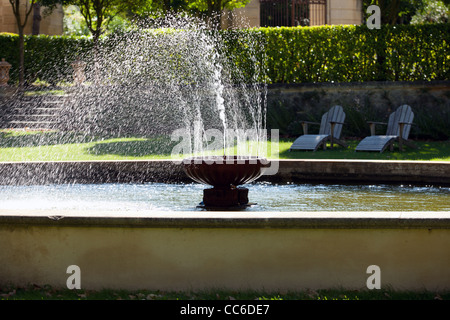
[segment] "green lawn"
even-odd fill
[[[88,160],[137,160],[160,159],[171,159],[172,148],[179,142],[173,142],[167,137],[159,137],[151,138],[141,137],[113,138],[97,137],[86,134],[45,131],[0,130],[0,161],[4,162],[11,161],[65,161]],[[368,152],[354,152],[358,140],[346,140],[350,147],[346,149],[336,145],[334,149],[320,150],[315,152],[301,151],[289,152],[289,148],[294,139],[283,139],[278,144],[268,142],[268,150],[279,150],[279,159],[365,159],[388,160],[415,160],[450,161],[450,141],[415,141],[417,149],[406,147],[402,153],[396,147],[393,152],[387,151],[382,153]],[[276,155],[267,157],[275,159]]]

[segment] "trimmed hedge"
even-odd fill
[[[392,81],[449,80],[450,70],[450,24],[382,26],[381,30],[374,29],[370,30],[365,25],[355,26],[286,27],[274,28],[258,28],[242,30],[225,30],[222,36],[228,46],[226,50],[238,66],[244,69],[248,81],[268,83],[309,83],[332,82]],[[86,37],[48,36],[25,36],[25,65],[27,78],[30,82],[37,78],[52,83],[64,80],[70,81],[72,71],[70,64],[78,55],[89,61],[92,40]],[[10,76],[13,84],[18,79],[18,36],[13,34],[0,34],[0,56],[13,65]],[[109,46],[107,37],[101,41],[105,46]]]
[[[388,81],[448,80],[450,73],[450,24],[429,24],[427,25],[413,25],[383,26],[380,30],[374,29],[370,30],[365,25],[357,26],[336,26],[277,28],[259,28],[265,35],[267,43],[266,49],[267,59],[267,75],[271,83],[302,83],[335,82]]]
[[[72,81],[72,68],[70,63],[78,57],[86,57],[89,53],[93,43],[89,37],[55,36],[40,35],[38,36],[25,36],[25,75],[27,82],[31,83],[38,79],[48,82],[52,84],[56,84],[61,81]],[[0,33],[0,58],[5,58],[12,66],[10,73],[10,83],[18,83],[19,58],[18,49],[18,42],[19,38],[17,34],[4,33]]]

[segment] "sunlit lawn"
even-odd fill
[[[135,137],[119,138],[97,137],[86,134],[44,131],[0,130],[0,161],[4,162],[11,161],[63,161],[96,160],[138,160],[161,159],[173,159],[171,153],[173,148],[180,141],[171,141],[169,137]],[[417,160],[450,161],[450,141],[414,141],[418,149],[406,147],[402,153],[396,148],[392,152],[388,150],[382,153],[374,152],[354,152],[355,148],[358,143],[358,140],[348,140],[349,147],[345,149],[339,146],[325,150],[321,149],[315,152],[305,151],[288,151],[294,139],[284,139],[277,142],[268,142],[266,156],[270,158],[291,159],[367,159],[390,160]],[[227,150],[225,154],[236,154],[236,148],[232,150]],[[188,153],[177,157],[189,156]]]

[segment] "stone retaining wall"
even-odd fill
[[[301,120],[320,121],[322,114],[334,105],[341,105],[346,113],[346,118],[342,136],[364,137],[370,134],[369,127],[367,121],[386,121],[391,112],[401,105],[406,104],[411,106],[415,115],[414,122],[417,125],[412,128],[411,137],[442,139],[440,140],[450,139],[450,81],[433,81],[431,82],[380,82],[323,84],[278,84],[269,86],[267,95],[268,115],[267,123],[269,128],[280,129],[280,133],[295,136],[302,135]],[[385,133],[386,127],[380,126],[380,130],[377,134]]]
[[[0,185],[41,184],[64,183],[99,183],[132,182],[138,183],[149,182],[179,183],[184,182],[192,182],[183,171],[183,166],[170,160],[136,161],[125,161],[87,161],[35,162],[0,162]],[[279,183],[291,182],[296,183],[318,182],[341,183],[373,183],[450,185],[450,162],[428,161],[386,161],[364,160],[278,160],[278,172],[274,175],[263,176],[258,180]]]

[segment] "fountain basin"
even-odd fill
[[[270,162],[263,158],[253,157],[231,156],[215,156],[213,157],[198,157],[183,159],[184,170],[191,179],[199,183],[212,186],[214,188],[205,189],[203,193],[203,201],[201,205],[208,209],[245,209],[249,204],[248,194],[249,190],[238,186],[253,182],[264,174],[264,170],[270,166]]]
[[[221,212],[171,211],[152,209],[144,213],[133,210],[105,210],[91,205],[89,210],[84,211],[62,208],[37,210],[29,208],[0,209],[0,284],[23,286],[31,283],[42,286],[46,284],[65,288],[68,276],[67,266],[76,265],[81,268],[81,288],[89,289],[120,288],[124,289],[183,290],[223,288],[237,290],[245,289],[262,290],[293,290],[334,288],[339,287],[358,290],[365,290],[368,277],[367,269],[371,264],[381,267],[381,288],[408,290],[449,290],[450,278],[448,247],[450,243],[450,211],[435,212],[416,210],[411,212],[397,211],[350,212],[341,208],[331,213],[323,208],[311,213],[298,206],[290,212],[278,205],[270,211]],[[176,182],[187,178],[181,167],[170,161],[104,161],[100,162],[64,162],[0,163],[0,181],[9,185],[27,184],[117,182],[143,181]],[[277,181],[302,182],[326,179],[341,183],[358,182],[380,183],[385,182],[408,184],[424,183],[449,185],[450,162],[385,161],[280,160],[280,170],[276,176],[266,176]]]
[[[220,156],[216,157],[198,157],[183,159],[184,169],[187,175],[193,180],[199,183],[212,186],[219,189],[228,189],[232,186],[237,186],[253,182],[264,174],[264,169],[268,167],[270,163],[267,159],[252,157],[226,156]]]

